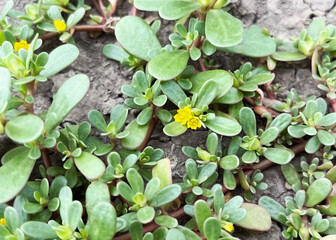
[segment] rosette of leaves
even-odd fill
[[[43,221],[42,222],[43,216],[41,216],[41,221],[39,215],[34,218],[30,220],[30,215],[23,211],[22,212],[23,205],[27,203],[27,199],[22,196],[17,196],[14,202],[13,207],[6,205],[0,205],[0,218],[3,219],[5,224],[0,224],[0,237],[3,239],[19,239],[23,240],[28,239],[53,239],[57,238],[57,235],[51,226]],[[49,219],[47,217],[46,221]],[[38,229],[38,231],[35,230]]]
[[[286,208],[285,208],[270,197],[264,196],[259,199],[259,205],[263,206],[270,214],[273,219],[287,226],[287,229],[282,232],[282,235],[287,239],[299,238],[303,240],[314,239],[321,239],[323,235],[334,234],[335,230],[331,224],[335,223],[335,218],[326,218],[317,210],[315,205],[322,201],[327,196],[325,191],[326,187],[323,188],[321,192],[317,194],[318,188],[324,185],[331,186],[330,182],[325,181],[325,177],[315,181],[306,192],[302,190],[297,191],[295,197],[286,197]]]
[[[85,12],[85,8],[79,8],[68,16],[67,20],[65,21],[62,15],[59,7],[55,6],[51,6],[47,12],[47,21],[42,22],[37,24],[38,28],[47,32],[52,32],[61,34],[60,35],[59,40],[65,42],[69,41],[73,41],[72,36],[70,32],[71,28],[75,26],[84,16]]]
[[[138,168],[139,173],[148,181],[152,178],[152,174],[151,171],[154,166],[158,166],[157,165],[162,158],[164,154],[163,150],[159,148],[157,149],[152,148],[154,147],[149,146],[145,148],[140,154],[139,160],[137,162]]]
[[[185,164],[186,168],[186,174],[183,179],[183,183],[179,184],[182,188],[182,192],[188,193],[185,200],[188,204],[192,204],[195,200],[197,196],[201,196],[212,197],[212,191],[208,188],[213,185],[218,177],[217,168],[217,164],[213,162],[203,165],[198,166],[196,162],[192,159],[188,159]]]
[[[335,50],[336,42],[334,39],[335,33],[335,27],[332,25],[325,25],[325,21],[321,18],[315,18],[311,23],[308,29],[303,29],[297,39],[292,37],[293,45],[287,44],[282,44],[278,47],[285,51],[279,51],[272,54],[272,58],[278,61],[299,61],[304,59],[313,55],[313,53],[318,54],[318,51],[331,51]],[[315,65],[315,61],[312,61],[312,64]]]
[[[96,138],[89,136],[86,142],[90,145],[97,145],[97,149],[95,150],[95,154],[99,155],[103,155],[110,151],[116,147],[116,140],[125,138],[129,135],[129,131],[122,131],[128,116],[128,110],[125,106],[121,105],[116,105],[112,110],[110,114],[110,120],[107,124],[103,116],[99,111],[95,110],[91,110],[88,115],[88,118],[92,125],[102,132],[101,135],[103,136],[107,136],[111,142],[111,144],[103,144],[99,142]]]
[[[261,231],[267,231],[271,226],[271,219],[266,210],[254,204],[244,204],[241,196],[236,196],[226,202],[220,185],[215,185],[213,188],[214,192],[210,207],[204,200],[197,200],[194,205],[187,205],[183,208],[187,214],[193,217],[194,221],[189,222],[190,227],[197,227],[202,236],[210,240],[221,239],[236,239],[231,235],[234,230],[234,224],[243,228]],[[253,223],[257,217],[259,220],[258,224]]]
[[[335,157],[336,153],[332,148],[332,146],[326,146],[324,147],[320,150],[321,151],[316,152],[316,156],[324,162],[322,163],[328,164],[332,164],[331,161],[334,157]]]
[[[258,67],[252,70],[252,63],[248,62],[243,64],[240,68],[233,72],[234,73],[230,72],[233,80],[233,84],[231,89],[224,95],[214,101],[214,103],[229,104],[234,104],[240,102],[244,96],[251,97],[255,96],[255,91],[257,90],[259,85],[262,85],[273,81],[274,77],[274,74],[270,73],[266,68],[262,67]]]
[[[195,128],[195,126],[189,126],[189,127],[194,129],[202,126],[208,128],[213,131],[221,135],[228,136],[232,136],[236,135],[241,131],[241,127],[237,121],[233,117],[225,115],[226,114],[215,113],[209,109],[209,106],[218,95],[217,91],[218,87],[216,81],[212,80],[207,80],[200,89],[197,94],[193,94],[191,101],[174,81],[168,81],[161,84],[161,87],[163,91],[172,102],[177,105],[180,109],[187,108],[187,109],[199,125]],[[188,125],[189,124],[178,122],[176,120],[166,125],[164,129],[165,134],[169,136],[177,136],[182,134],[187,131]],[[184,119],[182,115],[182,122],[190,119]]]
[[[271,148],[270,143],[274,141],[285,128],[290,124],[291,120],[291,116],[287,114],[282,114],[275,118],[270,126],[264,131],[260,129],[258,131],[258,136],[257,134],[257,130],[255,114],[250,108],[245,107],[240,110],[239,115],[240,122],[242,126],[243,130],[246,135],[242,138],[243,142],[239,145],[247,151],[242,155],[242,161],[248,164],[256,162],[259,162],[259,156],[263,156],[275,163],[280,164],[285,164],[291,161],[294,156],[288,149],[281,147],[275,148]]]
[[[292,137],[297,138],[301,138],[307,135],[311,137],[307,142],[304,150],[308,153],[314,153],[323,145],[327,146],[331,146],[335,144],[335,138],[333,134],[333,126],[336,122],[336,113],[331,113],[327,114],[327,105],[325,99],[319,98],[315,100],[309,100],[306,104],[305,108],[299,113],[300,117],[297,121],[297,125],[292,125],[288,127],[288,132]]]
[[[135,211],[138,221],[145,224],[151,222],[154,218],[156,214],[155,208],[163,206],[175,200],[181,193],[181,187],[176,184],[172,184],[164,188],[160,189],[160,179],[155,177],[150,180],[146,186],[146,189],[144,186],[144,182],[142,176],[134,169],[132,168],[127,171],[126,176],[128,183],[123,181],[119,181],[117,185],[117,189],[120,195],[130,203],[129,211]]]
[[[288,113],[295,117],[297,117],[299,114],[299,110],[300,110],[305,106],[306,102],[303,98],[302,96],[299,96],[295,88],[292,88],[288,94],[285,102],[278,102],[271,104],[271,107],[277,111],[282,112]]]

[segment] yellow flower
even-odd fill
[[[66,30],[66,25],[64,21],[62,20],[54,20],[54,21],[53,23],[56,28],[59,32],[62,32]]]
[[[232,223],[231,222],[227,222],[225,220],[223,224],[222,222],[222,228],[229,233],[232,233],[234,229],[234,227]]]
[[[6,220],[3,218],[1,218],[0,221],[0,225],[6,225]]]
[[[193,117],[191,112],[191,108],[187,106],[182,109],[177,110],[177,114],[174,117],[174,118],[176,122],[180,122],[182,125],[186,125],[187,122]]]
[[[27,42],[26,40],[22,40],[19,42],[15,42],[14,45],[14,49],[15,51],[19,51],[20,49],[24,49],[28,51],[29,50],[29,46],[30,46]]]
[[[187,127],[192,129],[194,130],[201,127],[202,125],[200,119],[197,117],[192,117],[192,119],[191,117],[187,123]]]

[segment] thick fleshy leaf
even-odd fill
[[[182,134],[187,131],[188,128],[180,123],[175,121],[166,125],[163,130],[166,135],[171,136],[178,136]]]
[[[52,51],[49,55],[48,61],[46,65],[44,66],[44,70],[41,71],[40,74],[41,75],[48,78],[56,74],[64,69],[71,64],[77,59],[79,55],[79,51],[77,47],[74,45],[70,44],[66,44],[58,47]],[[70,90],[74,90],[76,88],[74,88]]]
[[[137,57],[146,61],[150,61],[149,54],[148,56],[149,51],[158,51],[162,48],[156,36],[150,27],[145,21],[138,17],[132,16],[126,16],[120,20],[116,26],[115,33],[117,39],[120,43],[128,52]],[[141,36],[141,38],[138,37]]]
[[[188,51],[182,50],[175,50],[173,51],[168,51],[160,54],[153,58],[148,64],[148,70],[151,75],[156,78],[160,80],[170,80],[176,77],[183,72],[187,64],[189,59],[189,55]]]
[[[210,208],[207,203],[203,200],[197,200],[195,204],[194,211],[196,222],[199,230],[204,237],[204,223],[206,220],[207,219],[212,216]]]
[[[329,197],[329,204],[327,205],[318,206],[318,210],[323,214],[332,215],[336,215],[336,196],[333,196]]]
[[[154,218],[155,214],[155,212],[154,208],[149,206],[144,206],[146,207],[140,208],[137,212],[137,218],[139,221],[140,222],[144,224],[151,222]]]
[[[169,100],[175,104],[177,106],[180,101],[186,101],[184,100],[188,97],[186,95],[179,85],[174,81],[163,81],[165,82],[161,82],[161,89],[163,93],[167,96]]]
[[[272,223],[270,214],[268,213],[266,209],[255,204],[247,203],[243,203],[241,207],[242,208],[246,210],[246,214],[244,218],[240,221],[235,223],[237,225],[243,228],[258,231],[268,231],[271,227]]]
[[[278,128],[274,127],[270,127],[264,131],[260,137],[261,144],[263,144],[263,145],[271,143],[273,141],[278,137],[279,133],[279,132]]]
[[[334,136],[330,133],[324,130],[318,130],[317,132],[317,136],[319,140],[323,145],[327,146],[331,146],[335,144],[335,140]]]
[[[319,126],[330,126],[336,123],[336,113],[331,113],[329,114],[328,114],[322,117],[320,121],[318,123]]]
[[[229,91],[223,96],[219,98],[214,100],[214,103],[229,104],[234,104],[239,102],[243,99],[244,95],[241,91],[236,88],[232,87],[231,87]]]
[[[306,192],[306,197],[305,206],[310,207],[312,207],[324,200],[328,195],[330,192],[332,188],[332,184],[331,184],[330,180],[329,180],[325,178],[320,178],[316,180],[309,186],[309,187]]]
[[[72,77],[62,84],[61,88],[57,92],[47,114],[45,122],[45,128],[48,134],[67,116],[70,112],[83,98],[88,90],[90,82],[88,76],[81,74],[79,74]]]
[[[292,125],[288,127],[288,132],[292,137],[296,138],[300,138],[306,135],[304,131],[303,130],[307,127],[304,125]]]
[[[75,157],[74,160],[76,161],[74,161],[79,171],[89,180],[93,180],[97,179],[103,175],[106,169],[105,165],[102,160],[95,156],[87,152],[82,152],[82,153],[79,157]]]
[[[104,46],[102,52],[105,57],[121,62],[121,63],[130,56],[125,50],[118,46],[114,44],[108,44]]]
[[[195,107],[201,109],[204,107],[202,106],[207,106],[212,103],[212,101],[216,98],[217,94],[217,84],[215,81],[211,80],[209,80],[203,85],[198,93],[197,98],[195,103]]]
[[[286,165],[281,166],[281,169],[284,176],[286,180],[290,185],[301,184],[301,181],[295,167],[294,166],[290,164],[286,164]]]
[[[93,181],[88,187],[86,191],[86,210],[90,216],[90,213],[93,207],[100,202],[105,202],[109,203],[110,201],[110,196],[109,189],[107,184],[99,181]]]
[[[22,231],[28,236],[33,238],[44,239],[53,239],[57,238],[57,234],[56,233],[52,228],[51,226],[45,223],[41,222],[34,221],[30,221],[25,223],[21,226]]]
[[[140,10],[145,11],[158,11],[162,5],[166,4],[167,2],[167,0],[135,0],[134,3],[135,7]]]
[[[258,26],[254,25],[252,25],[249,29],[245,29],[243,32],[243,38],[242,42],[235,46],[227,48],[219,48],[219,50],[241,54],[252,57],[256,57],[256,58],[268,56],[274,53],[276,49],[276,46],[275,39],[270,36],[267,34],[263,33],[263,32]]]
[[[127,172],[126,176],[127,180],[130,185],[132,189],[135,193],[143,193],[144,191],[144,184],[143,179],[137,170],[133,168],[130,168]]]
[[[279,217],[281,213],[285,214],[286,213],[286,209],[280,204],[273,199],[267,196],[263,196],[259,199],[258,204],[261,206],[266,209],[271,216],[272,219],[284,224],[285,224],[286,220]]]
[[[6,124],[5,129],[7,136],[13,140],[14,141],[20,143],[28,143],[33,141],[37,139],[42,133],[44,129],[44,122],[38,117],[34,115],[30,114],[26,115],[19,116],[11,120]]]
[[[305,146],[305,151],[308,153],[312,154],[316,152],[320,147],[321,146],[321,142],[320,142],[318,137],[316,136],[314,136],[310,138],[307,142]]]
[[[240,133],[242,128],[238,122],[234,120],[228,118],[217,116],[214,119],[208,120],[205,122],[206,127],[219,134],[225,136],[234,136]]]
[[[93,208],[90,215],[89,214],[88,223],[88,235],[90,239],[91,240],[108,240],[112,239],[116,231],[116,212],[114,208],[110,203],[105,202],[101,202],[94,206]]]
[[[200,3],[188,0],[175,0],[173,1],[167,1],[167,3],[161,6],[159,10],[160,17],[167,20],[176,20],[183,17],[188,14],[193,12],[197,10],[202,6]]]
[[[281,113],[283,114],[278,115],[271,123],[269,127],[275,127],[279,130],[279,134],[280,133],[286,129],[289,124],[290,124],[292,120],[292,116],[291,115],[286,113]]]
[[[153,198],[151,202],[151,205],[154,207],[159,207],[171,202],[177,198],[181,193],[181,188],[180,186],[176,184],[172,184],[160,190]]]
[[[170,229],[167,233],[167,235],[165,239],[168,240],[186,240],[186,239],[183,233],[179,230],[175,228],[176,229]]]
[[[133,150],[140,146],[144,139],[147,133],[148,128],[148,124],[141,126],[137,124],[136,120],[134,120],[124,129],[126,130],[130,133],[128,136],[122,139],[122,144],[125,148]]]
[[[203,85],[210,79],[216,82],[217,86],[217,96],[215,97],[219,98],[225,95],[229,91],[232,86],[233,82],[232,76],[226,71],[222,70],[212,70],[208,71],[202,72],[195,74],[193,74],[190,78],[191,83],[192,81],[192,88],[188,91],[194,94],[199,92]]]
[[[76,228],[77,229],[79,223],[80,223],[83,210],[82,204],[78,201],[77,200],[72,202],[71,202],[67,210],[67,218],[65,221],[65,225],[68,226],[73,232]]]
[[[237,184],[236,181],[234,174],[229,170],[225,170],[224,173],[223,178],[223,182],[226,188],[229,188],[227,189],[231,190],[235,189]]]
[[[303,60],[307,58],[308,57],[303,54],[298,52],[276,52],[272,54],[272,58],[278,61],[283,61],[287,62],[294,61],[298,61]]]
[[[252,137],[256,135],[256,120],[255,115],[251,109],[247,107],[245,107],[241,109],[239,113],[239,120],[244,132],[247,136]]]
[[[268,159],[273,162],[277,164],[286,164],[290,162],[294,156],[289,150],[277,148],[267,148],[267,150],[263,152],[263,155]]]
[[[333,185],[336,181],[336,166],[335,166],[333,167],[326,173],[325,177],[331,181]]]
[[[33,169],[36,160],[31,160],[28,155],[29,155],[29,149],[27,148],[14,156],[9,160],[4,165],[0,167],[0,204],[6,202],[10,200],[18,194],[23,188],[26,184]]]
[[[221,225],[218,219],[214,217],[209,217],[204,223],[204,234],[207,239],[208,240],[218,240],[221,233]]]
[[[153,167],[152,172],[152,176],[153,178],[156,177],[160,180],[160,188],[158,189],[161,189],[168,186],[172,184],[172,174],[171,163],[168,157],[157,162],[157,164]]]
[[[232,170],[238,167],[239,165],[239,158],[235,155],[228,155],[224,157],[220,160],[220,165],[223,169],[228,170]]]
[[[238,44],[242,41],[243,27],[241,21],[231,15],[223,10],[219,9],[220,10],[210,10],[207,14],[205,24],[205,33],[208,41],[217,47],[230,47]]]
[[[178,221],[174,218],[170,216],[166,215],[162,215],[155,218],[155,223],[161,226],[164,226],[168,228],[174,228],[178,226]]]

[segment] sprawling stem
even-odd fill
[[[154,107],[154,108],[151,120],[150,120],[147,132],[144,140],[141,144],[137,149],[142,152],[147,145],[150,140],[153,133],[158,122],[158,117],[156,116],[156,112],[159,108],[158,107]]]

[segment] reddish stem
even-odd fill
[[[137,9],[133,4],[132,9],[132,16],[137,16]]]
[[[47,149],[43,149],[41,150],[43,163],[46,169],[47,171],[49,167],[50,168],[52,165],[50,157],[49,150]],[[53,181],[53,178],[49,176],[47,176],[48,179],[50,183]]]
[[[107,17],[110,18],[116,10],[117,4],[118,4],[118,0],[109,0],[110,4],[111,2],[112,7],[111,11],[108,12]]]
[[[103,20],[104,23],[106,20],[106,18],[105,13],[102,7],[100,2],[102,1],[100,0],[99,1],[98,3],[97,0],[91,0],[93,3],[95,7],[101,16],[101,17],[105,18]]]
[[[334,112],[336,112],[336,99],[334,98],[329,97],[329,95],[327,95],[329,101]]]

